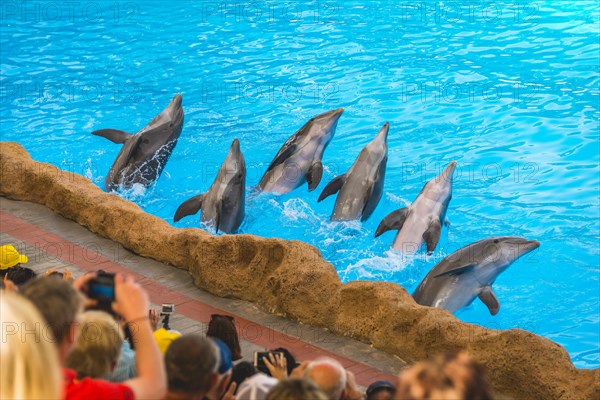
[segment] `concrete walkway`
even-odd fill
[[[200,332],[205,333],[211,313],[226,314],[234,317],[240,338],[244,360],[253,361],[253,352],[280,347],[288,348],[299,361],[309,360],[319,356],[329,356],[337,359],[348,369],[354,372],[360,386],[367,386],[374,381],[384,379],[393,380],[406,364],[399,358],[374,349],[368,345],[351,339],[334,335],[323,329],[291,322],[283,318],[265,313],[249,302],[216,297],[194,286],[192,279],[188,272],[153,260],[137,256],[113,241],[100,237],[77,224],[56,214],[44,206],[32,203],[13,201],[0,196],[0,244],[13,244],[19,251],[29,257],[28,266],[40,274],[53,267],[59,271],[69,267],[76,276],[86,272],[101,269],[110,272],[124,272],[132,274],[147,290],[154,306],[159,307],[163,303],[175,303],[175,312],[170,321],[170,327],[184,333]]]

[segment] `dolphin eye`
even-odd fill
[[[496,239],[495,238],[494,243],[499,243],[499,241],[500,240]]]

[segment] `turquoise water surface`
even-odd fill
[[[303,240],[315,245],[336,268],[344,282],[361,279],[395,281],[412,292],[434,264],[461,246],[494,235],[516,235],[541,241],[540,249],[510,267],[494,285],[502,310],[493,318],[479,300],[456,314],[460,319],[497,329],[524,328],[564,345],[578,368],[600,368],[599,131],[599,14],[596,0],[556,1],[529,2],[341,1],[116,2],[6,1],[1,4],[0,139],[21,142],[34,158],[85,175],[100,187],[120,147],[89,132],[108,127],[137,132],[166,106],[176,92],[183,95],[185,121],[181,137],[159,181],[147,190],[136,189],[122,194],[170,223],[180,202],[209,188],[233,139],[239,137],[247,164],[246,218],[240,231],[264,236]],[[325,173],[319,188],[310,194],[304,186],[284,196],[251,194],[254,187],[283,142],[313,115],[338,107],[346,108],[324,159]],[[393,232],[374,239],[375,228],[386,214],[413,201],[424,184],[454,159],[458,163],[448,215],[452,223],[432,256],[404,257],[389,250]],[[327,181],[346,171],[385,121],[390,121],[388,166],[382,202],[366,223],[330,223],[334,197],[316,203]],[[174,224],[180,227],[199,227],[198,215]]]

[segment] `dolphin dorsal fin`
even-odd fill
[[[174,222],[177,222],[184,217],[187,216],[196,214],[201,208],[204,194],[200,194],[189,199],[184,202],[180,205],[176,211],[174,218]]]
[[[478,296],[481,301],[486,305],[491,315],[493,316],[497,314],[500,308],[500,304],[494,292],[493,291],[491,286],[485,286],[479,294]]]
[[[448,275],[459,275],[469,271],[474,268],[477,264],[470,263],[468,264],[464,264],[456,266],[451,269],[438,274],[433,277],[435,278]]]
[[[400,230],[403,226],[409,213],[409,208],[401,208],[387,215],[381,222],[376,230],[375,237],[377,237],[386,232],[390,230]]]
[[[432,220],[429,225],[427,229],[422,236],[426,244],[427,248],[427,254],[431,254],[435,249],[439,241],[441,234],[441,225],[440,220],[436,218],[436,219]]]
[[[126,142],[130,138],[134,135],[132,134],[121,130],[113,129],[103,129],[97,130],[92,132],[93,135],[100,136],[105,138],[117,144],[122,144]]]
[[[320,160],[316,160],[309,168],[305,177],[308,183],[309,192],[315,189],[319,184],[321,180],[323,172],[323,166]]]
[[[291,144],[286,146],[287,142],[284,145],[285,149],[280,150],[280,152],[271,163],[268,168],[266,172],[270,171],[278,165],[283,163],[295,152],[297,148],[297,144]]]
[[[331,195],[332,195],[336,193],[340,190],[344,183],[345,182],[346,174],[342,174],[333,179],[332,181],[328,183],[321,194],[318,199],[318,202],[320,202]]]

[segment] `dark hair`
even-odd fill
[[[283,353],[286,360],[288,376],[290,376],[293,370],[298,366],[295,358],[288,349],[281,347],[279,348],[273,349],[270,351],[275,352],[281,352]]]
[[[227,345],[231,351],[232,361],[238,360],[242,358],[240,345],[238,336],[235,325],[231,316],[218,314],[213,314],[208,325],[206,336],[219,339]]]
[[[33,279],[37,276],[36,272],[29,268],[18,265],[11,268],[9,268],[6,274],[6,278],[11,281],[17,286],[21,286]]]
[[[28,282],[20,289],[20,293],[34,304],[45,320],[48,324],[53,334],[57,346],[61,344],[67,338],[71,325],[75,320],[77,315],[80,310],[82,301],[82,297],[73,287],[70,283],[60,279],[36,278]]]
[[[302,400],[306,399],[317,400],[326,400],[327,396],[310,380],[306,379],[290,378],[292,379],[286,379],[281,381],[270,390],[266,397],[266,400]]]
[[[173,341],[168,348],[165,355],[165,360],[168,382],[168,388],[170,392],[180,393],[192,395],[202,394],[208,392],[211,388],[211,380],[217,370],[219,363],[219,355],[216,347],[209,339],[197,334],[188,334],[180,337]]]
[[[232,382],[235,382],[237,387],[236,390],[240,387],[241,383],[258,372],[252,363],[247,361],[243,361],[233,366],[232,373]]]

